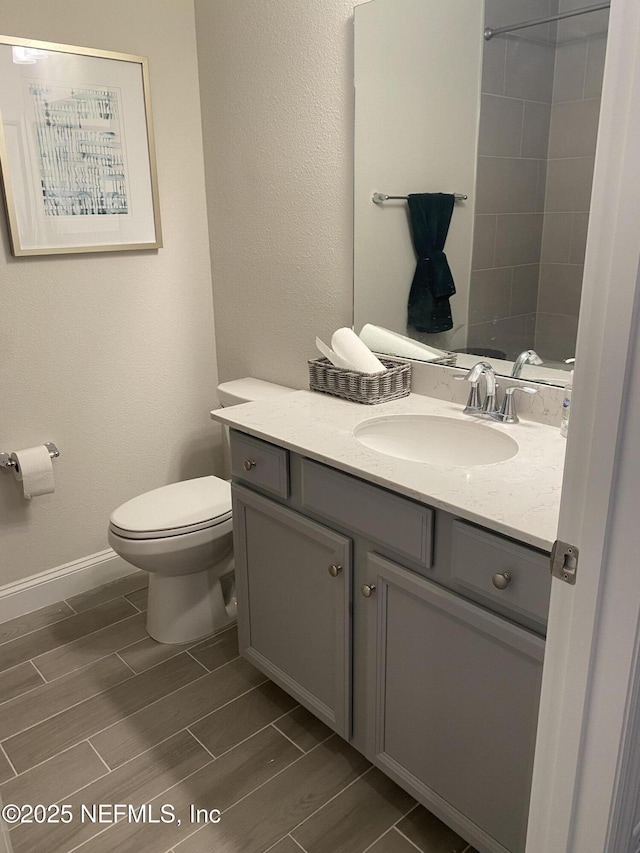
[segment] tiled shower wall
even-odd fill
[[[603,11],[564,20],[558,23],[557,43],[549,141],[545,209],[535,337],[535,347],[548,359],[559,360],[574,356],[582,281],[605,54],[608,12]],[[584,6],[584,0],[560,0],[560,11]]]
[[[546,361],[572,356],[574,352],[596,134],[606,31],[606,12],[497,36],[485,44],[484,51],[476,194],[476,216],[469,311],[468,346],[500,349],[510,358],[525,348],[538,347]],[[486,25],[496,27],[552,15],[583,0],[486,0]]]

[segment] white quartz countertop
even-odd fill
[[[486,420],[480,421],[489,428],[507,433],[519,443],[519,451],[513,458],[495,464],[467,467],[444,466],[399,459],[365,447],[353,436],[353,429],[364,421],[384,415],[403,414],[426,414],[469,420],[459,404],[415,394],[379,405],[367,406],[312,391],[299,391],[283,396],[212,411],[211,418],[253,436],[275,443],[304,456],[326,464],[547,551],[551,548],[556,536],[566,441],[561,436],[558,428],[522,420],[518,424],[506,425]]]

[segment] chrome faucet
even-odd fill
[[[491,416],[497,412],[496,399],[496,394],[498,386],[494,370],[490,363],[482,361],[475,364],[464,377],[455,377],[461,381],[468,381],[472,384],[468,400],[464,410],[464,414],[473,414],[483,416]],[[483,375],[485,379],[485,396],[482,402],[479,387],[479,381]]]
[[[528,349],[519,354],[514,363],[511,375],[512,378],[516,378],[520,377],[524,365],[528,363],[535,365],[540,365],[544,362],[533,349]]]

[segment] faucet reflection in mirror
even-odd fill
[[[564,369],[564,358],[574,355],[608,19],[605,10],[483,39],[484,26],[501,27],[521,24],[524,18],[548,18],[576,7],[570,0],[530,0],[526,13],[510,0],[471,5],[457,0],[443,4],[430,0],[375,0],[356,8],[355,71],[356,95],[355,148],[355,186],[354,317],[356,331],[369,322],[448,351],[469,351],[490,358],[496,372],[509,374],[519,353],[533,348],[545,362],[544,376],[549,380],[549,366]],[[452,301],[453,330],[434,336],[408,328],[406,308],[412,273],[413,247],[401,231],[407,229],[406,209],[400,201],[371,205],[372,192],[387,187],[400,195],[422,187],[474,187],[467,205],[456,205],[446,249],[458,293]],[[534,378],[533,362],[527,363],[525,376]],[[501,366],[494,356],[501,354],[507,363]],[[456,51],[442,49],[455,42]]]

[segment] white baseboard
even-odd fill
[[[89,590],[137,571],[109,548],[105,550],[51,569],[25,579],[13,582],[0,587],[0,623],[4,622],[32,611]]]

